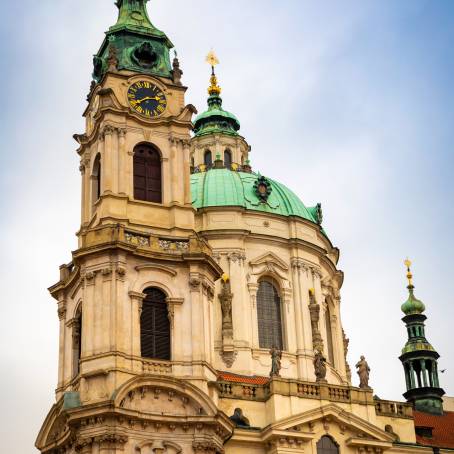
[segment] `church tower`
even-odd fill
[[[420,411],[439,415],[443,415],[443,405],[442,396],[446,393],[440,388],[438,374],[438,365],[437,361],[440,356],[426,338],[424,321],[428,318],[422,313],[425,311],[425,305],[415,297],[414,293],[413,276],[410,268],[412,263],[407,259],[406,261],[409,297],[406,302],[402,305],[402,310],[405,315],[402,320],[406,325],[408,336],[408,340],[402,351],[400,359],[404,367],[407,391],[404,395],[408,402],[412,403],[415,409]]]
[[[85,133],[75,136],[81,161],[82,191],[81,222],[78,247],[70,264],[61,266],[59,282],[49,290],[57,301],[60,326],[57,403],[50,412],[37,438],[37,448],[44,453],[121,453],[130,442],[127,452],[158,453],[200,452],[214,454],[221,451],[224,441],[231,433],[232,423],[208,398],[207,382],[217,378],[211,366],[214,284],[223,272],[212,257],[210,246],[195,231],[195,210],[191,204],[190,181],[190,134],[195,107],[185,104],[185,88],[181,81],[182,73],[176,55],[171,66],[169,53],[173,46],[168,37],[151,23],[146,8],[147,0],[117,0],[118,21],[107,33],[101,48],[94,58],[93,82],[88,98]],[[176,380],[175,376],[189,378],[184,382]]]

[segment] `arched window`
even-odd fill
[[[210,150],[206,150],[204,154],[204,163],[207,167],[211,167],[212,165],[212,154]]]
[[[328,355],[328,359],[332,366],[333,364],[334,366],[334,354],[333,339],[333,335],[331,325],[331,315],[329,305],[328,303],[325,313],[325,319],[326,331],[327,341]]]
[[[231,168],[232,162],[232,154],[230,150],[228,149],[226,149],[224,153],[224,166],[227,168]]]
[[[258,321],[259,343],[260,348],[276,348],[283,351],[283,340],[281,316],[281,300],[276,286],[271,282],[267,280],[260,281],[257,296],[257,311]]]
[[[91,180],[92,184],[92,204],[94,205],[101,195],[101,157],[99,153],[95,158],[92,170],[92,176]]]
[[[72,325],[72,339],[73,343],[72,347],[73,355],[73,377],[79,376],[80,369],[80,365],[82,342],[82,311],[80,307],[77,311],[74,319]]]
[[[140,144],[134,148],[134,199],[157,203],[162,203],[161,161],[161,157],[159,151],[153,146],[149,144]]]
[[[337,445],[330,436],[323,436],[317,443],[317,454],[339,454],[339,449]]]
[[[167,360],[171,360],[170,335],[170,323],[168,315],[168,307],[166,301],[166,295],[160,290],[156,288],[149,288],[144,291],[146,296],[143,302],[141,317],[141,353],[142,357],[149,358]]]

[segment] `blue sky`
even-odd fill
[[[213,5],[213,1],[153,0],[148,8],[153,22],[168,34],[178,50],[188,90],[187,101],[204,109],[209,72],[203,58],[211,47],[215,48],[221,61],[218,71],[225,107],[235,113],[242,123],[242,132],[252,147],[252,167],[292,188],[309,207],[321,201],[325,217],[324,225],[333,243],[341,249],[340,268],[346,273],[341,305],[344,327],[351,340],[350,363],[365,354],[372,369],[371,384],[381,398],[400,399],[404,388],[403,370],[397,358],[406,338],[399,307],[406,298],[404,260],[408,254],[414,261],[416,295],[427,304],[427,336],[441,355],[441,382],[447,393],[454,396],[454,348],[450,333],[454,320],[454,297],[451,289],[454,215],[453,152],[454,96],[453,81],[454,3],[450,0],[281,0],[232,0]],[[72,134],[83,130],[83,112],[91,75],[91,58],[101,43],[104,31],[116,21],[116,10],[111,0],[26,0],[2,6],[3,24],[0,33],[0,54],[3,62],[0,77],[4,107],[0,113],[0,192],[3,299],[1,306],[0,358],[3,364],[0,385],[6,390],[1,435],[6,450],[32,454],[35,435],[51,404],[56,383],[58,324],[55,304],[45,289],[58,279],[58,265],[70,260],[70,251],[76,248],[75,233],[79,224],[79,166]]]

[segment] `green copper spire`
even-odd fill
[[[155,27],[150,20],[147,10],[146,5],[149,0],[117,0],[116,4],[119,10],[117,23],[110,28],[100,49],[94,58],[94,69],[93,76],[96,81],[100,81],[106,72],[126,70],[168,78],[172,77],[169,52],[173,45],[164,33]]]
[[[422,301],[417,299],[414,294],[414,287],[412,282],[413,276],[410,269],[411,263],[408,259],[404,262],[407,268],[407,277],[409,284],[407,287],[409,291],[409,296],[407,300],[401,307],[402,311],[407,315],[414,314],[422,314],[425,310],[425,306]]]
[[[212,50],[207,57],[207,62],[211,65],[212,71],[210,79],[210,85],[208,89],[208,110],[199,115],[194,122],[195,137],[217,133],[221,133],[229,135],[237,135],[240,128],[240,123],[236,117],[231,113],[226,111],[222,108],[221,88],[218,84],[217,77],[215,73],[215,66],[220,63]]]
[[[438,365],[437,361],[440,356],[426,338],[425,333],[425,324],[426,316],[422,313],[426,310],[424,304],[414,296],[413,276],[411,272],[411,263],[408,259],[404,262],[407,270],[409,297],[406,302],[402,305],[402,310],[405,315],[402,320],[406,324],[408,339],[402,351],[400,359],[404,367],[407,388],[407,392],[403,395],[408,401],[412,403],[417,410],[435,414],[443,414],[442,398],[444,391],[439,387],[438,372]]]

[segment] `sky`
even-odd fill
[[[454,2],[448,0],[234,0],[213,4],[213,0],[153,0],[148,6],[153,23],[168,34],[177,49],[188,90],[187,101],[204,110],[209,70],[203,58],[214,47],[222,64],[217,69],[225,106],[241,120],[242,133],[252,147],[252,168],[291,187],[309,207],[322,202],[325,228],[333,244],[341,250],[340,268],[346,273],[342,294],[342,320],[350,342],[349,360],[353,366],[363,353],[371,366],[371,384],[380,398],[401,400],[405,387],[403,370],[398,357],[407,337],[399,307],[407,299],[404,258],[412,258],[416,295],[427,305],[427,337],[440,354],[440,381],[448,395],[454,396],[454,345],[450,331],[454,325],[454,293],[451,285],[454,250],[454,187],[452,175],[454,168],[454,91],[452,81],[454,70]],[[23,0],[2,5],[0,90],[4,107],[0,112],[0,242],[3,258],[0,264],[2,290],[0,344],[2,404],[0,435],[4,452],[35,453],[34,440],[53,401],[57,378],[58,320],[56,303],[46,289],[58,280],[58,265],[69,262],[77,246],[75,234],[80,223],[80,173],[73,134],[84,132],[83,112],[91,79],[91,62],[109,26],[116,22],[114,0]]]

